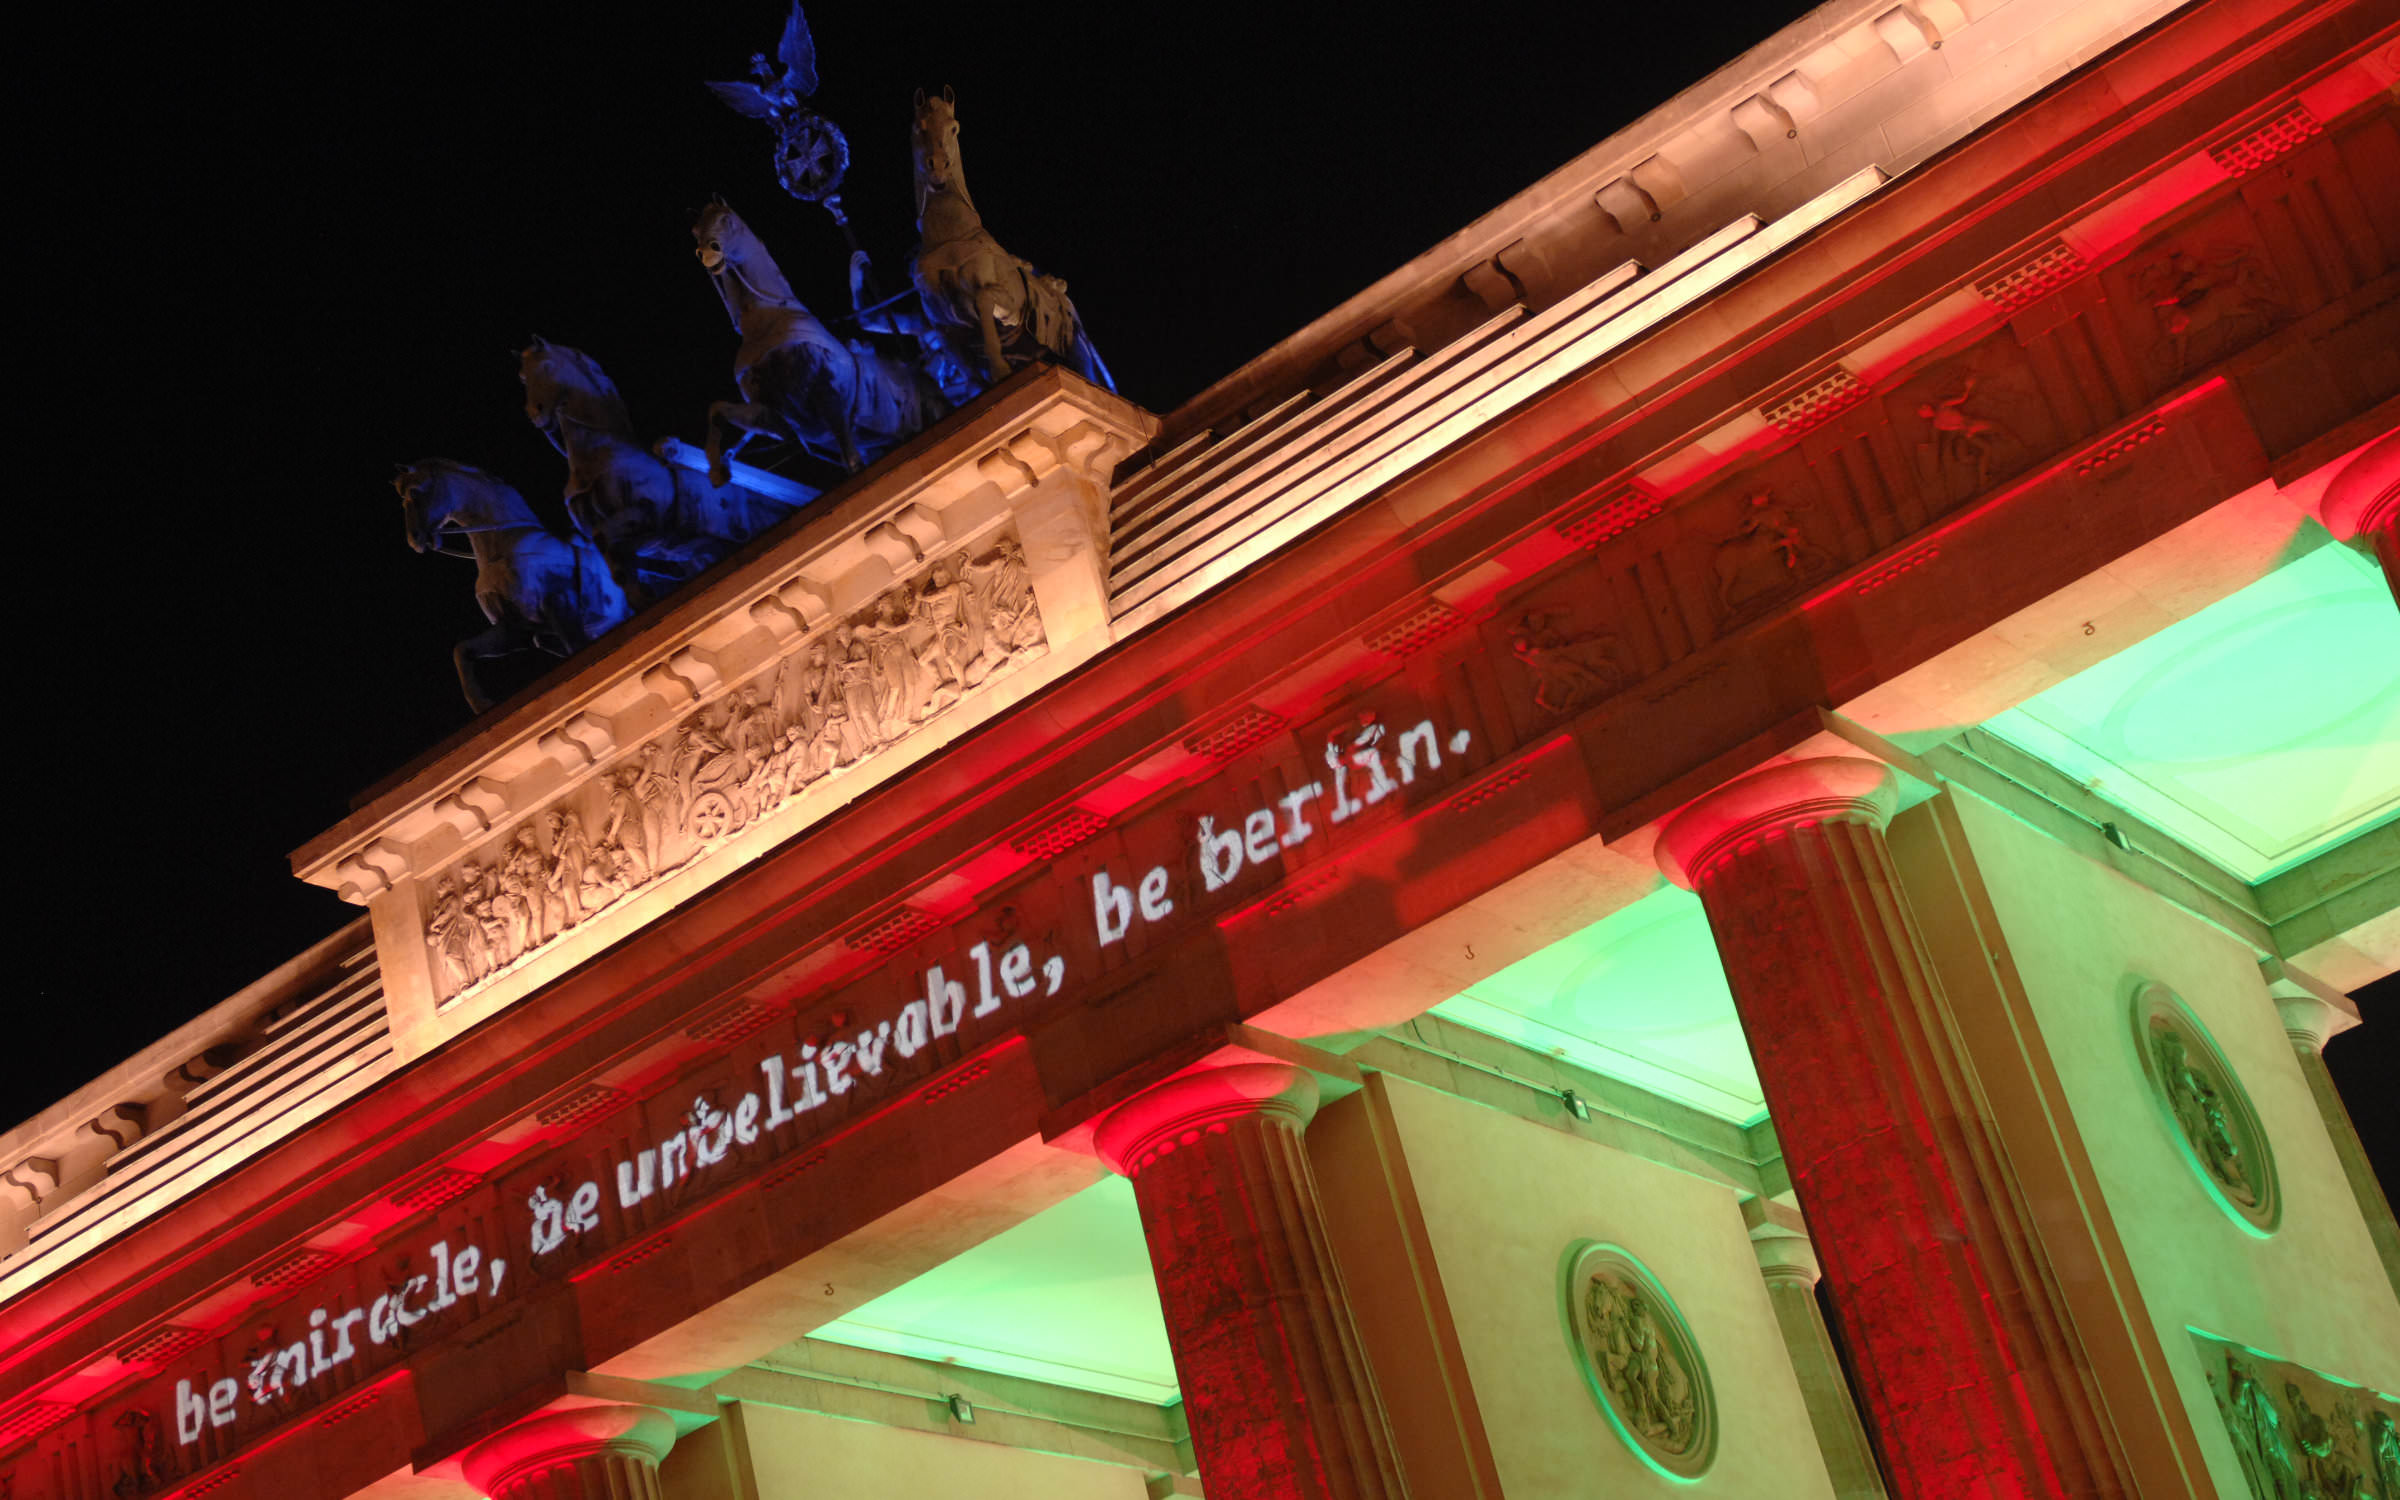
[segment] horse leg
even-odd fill
[[[1004,379],[1009,371],[998,326],[997,313],[1001,294],[997,287],[979,287],[976,299],[988,370],[991,380],[996,383]]]
[[[472,713],[481,714],[493,707],[493,701],[483,689],[472,663],[492,659],[509,654],[521,647],[517,630],[507,623],[496,622],[483,631],[458,643],[453,652],[454,664],[462,690]]]
[[[842,459],[847,472],[855,474],[864,467],[864,460],[857,442],[855,416],[850,402],[838,387],[832,391],[832,423],[840,448]],[[860,369],[857,377],[863,380],[866,374]]]
[[[761,404],[718,402],[710,406],[707,435],[708,473],[711,484],[721,488],[731,483],[730,461],[756,436],[778,434],[781,425],[773,412]],[[729,426],[738,433],[729,446],[725,440],[725,431]]]

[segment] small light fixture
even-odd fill
[[[974,1408],[963,1395],[951,1394],[947,1397],[947,1405],[950,1416],[960,1423],[972,1425],[976,1419]]]
[[[1568,1111],[1579,1120],[1587,1120],[1591,1117],[1588,1106],[1573,1088],[1560,1089],[1560,1097]]]

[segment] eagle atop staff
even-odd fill
[[[839,186],[849,163],[849,148],[842,130],[810,104],[819,83],[813,41],[798,0],[794,1],[772,62],[763,54],[754,54],[749,65],[754,82],[707,82],[707,87],[734,112],[767,122],[776,135],[775,167],[780,184],[795,198],[824,205],[839,222],[846,222],[839,204]]]

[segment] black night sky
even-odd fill
[[[286,853],[341,818],[351,796],[465,722],[448,648],[480,625],[465,564],[409,552],[389,479],[394,461],[445,455],[493,470],[554,513],[564,464],[523,418],[513,352],[535,331],[599,358],[648,432],[697,439],[708,402],[729,396],[733,339],[687,233],[697,205],[720,191],[749,219],[812,306],[846,307],[842,241],[827,216],[774,186],[766,127],[731,115],[700,86],[774,47],[782,0],[629,7],[505,4],[113,10],[63,7],[16,54],[49,99],[46,127],[20,138],[21,348],[17,567],[34,600],[21,617],[17,787],[31,799],[0,1122],[24,1118],[356,914],[290,874]],[[1484,3],[1447,12],[1338,5],[813,3],[824,108],[851,136],[847,206],[888,276],[913,244],[906,137],[913,88],[957,88],[965,170],[987,221],[1008,248],[1064,278],[1126,395],[1162,412],[1802,13],[1802,0],[1744,0],[1705,7]]]

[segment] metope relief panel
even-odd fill
[[[2148,983],[2136,989],[2132,1010],[2134,1037],[2146,1079],[2182,1155],[2203,1186],[2238,1223],[2258,1234],[2272,1233],[2280,1220],[2280,1193],[2272,1149],[2241,1081],[2202,1023],[2179,996],[2163,985]]]
[[[1703,1474],[1714,1460],[1718,1435],[1716,1401],[1706,1364],[1678,1308],[1650,1270],[1621,1246],[1579,1240],[1562,1257],[1562,1311],[1573,1356],[1594,1398],[1621,1440],[1650,1466],[1676,1479],[1693,1479]]]
[[[430,878],[423,929],[436,1002],[446,1006],[521,967],[558,939],[706,852],[761,824],[820,784],[844,779],[1047,647],[1044,628],[1021,547],[1005,537],[980,554],[951,554],[888,590],[869,607],[803,637],[780,660],[607,763],[558,801],[525,817]]]
[[[2062,437],[2024,350],[2005,332],[1912,375],[1893,390],[1887,404],[1918,493],[1930,513],[1939,514],[1987,492],[2061,446]]]
[[[2102,274],[2113,310],[2152,392],[2163,392],[2266,336],[2295,316],[2286,284],[2249,213],[2236,201],[2197,221],[2148,242]]]
[[[2400,1402],[2388,1394],[2330,1377],[2310,1368],[2192,1329],[2206,1379],[2252,1500],[2400,1500]]]

